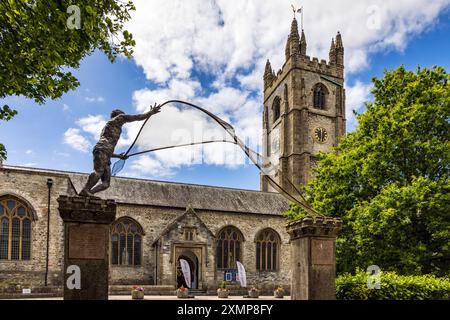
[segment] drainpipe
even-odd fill
[[[160,246],[159,239],[156,243],[155,248],[155,266],[154,283],[156,285],[158,285],[158,261]]]
[[[48,196],[48,203],[47,222],[47,232],[46,251],[46,260],[45,277],[45,281],[44,285],[47,286],[48,284],[48,275],[49,255],[49,250],[50,230],[50,215],[51,211],[50,210],[51,190],[53,184],[53,180],[49,178],[48,180],[47,178]]]

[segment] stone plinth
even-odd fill
[[[103,200],[99,198],[89,197],[77,197],[60,196],[57,200],[59,205],[58,209],[61,217],[64,222],[64,300],[108,300],[109,253],[109,240],[110,224],[115,220],[116,212],[116,203],[112,200]]]
[[[291,287],[291,300],[330,300],[335,299],[335,279],[336,275],[335,242],[337,234],[341,227],[342,223],[340,219],[336,219],[324,217],[306,217],[290,223],[287,225],[287,231],[290,235],[292,272]]]

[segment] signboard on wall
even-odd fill
[[[238,280],[238,274],[237,269],[225,269],[224,272],[223,280],[229,282],[239,281]]]

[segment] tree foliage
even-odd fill
[[[408,71],[402,66],[392,71],[386,71],[383,79],[373,79],[374,87],[373,91],[374,101],[366,104],[367,111],[357,116],[359,125],[354,132],[347,134],[333,152],[320,155],[315,177],[305,189],[314,208],[327,215],[341,217],[344,222],[344,227],[337,241],[338,253],[338,271],[354,272],[358,266],[364,269],[374,264],[387,271],[391,270],[406,274],[434,273],[439,274],[450,274],[450,191],[449,184],[450,150],[450,77],[443,68],[419,69],[415,72]],[[301,214],[301,209],[293,205],[286,216],[294,218]]]
[[[32,99],[41,104],[47,99],[55,99],[60,97],[66,92],[79,86],[79,82],[69,69],[79,68],[81,60],[96,49],[101,49],[113,63],[118,55],[122,54],[127,57],[131,57],[133,47],[135,43],[130,33],[122,28],[124,23],[130,19],[130,11],[135,9],[132,1],[106,0],[58,0],[54,1],[36,0],[5,0],[0,2],[0,98],[15,95],[19,95]],[[0,109],[0,120],[7,120],[15,115],[15,110],[3,105]],[[6,155],[3,147],[0,160]],[[80,21],[79,27],[74,23]]]

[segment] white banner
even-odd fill
[[[191,288],[191,275],[189,263],[185,260],[184,259],[180,259],[179,261],[180,263],[183,275],[188,288]]]
[[[246,279],[246,272],[244,267],[243,264],[238,261],[236,261],[237,266],[238,270],[239,279],[241,287],[245,287],[244,288],[247,286]]]

